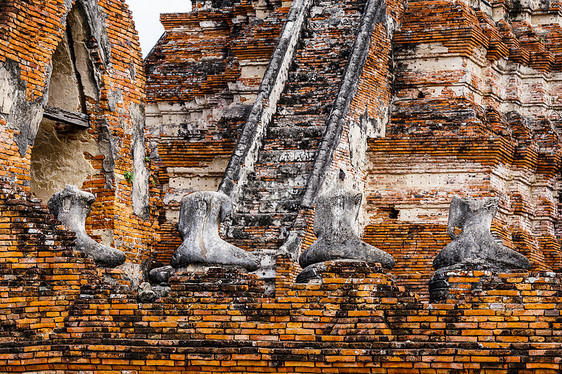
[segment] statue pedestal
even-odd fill
[[[390,285],[394,284],[394,277],[378,263],[368,263],[364,261],[354,260],[335,260],[333,261],[328,261],[308,266],[296,277],[296,283],[333,283],[333,279],[348,279],[352,283],[356,280],[367,281],[367,283],[384,283]]]
[[[204,292],[212,293],[216,295],[216,292],[222,292],[236,298],[245,296],[262,297],[266,295],[266,289],[264,281],[259,278],[256,274],[249,274],[245,270],[238,267],[230,266],[210,266],[190,265],[192,266],[178,269],[169,279],[170,289],[170,297],[177,292],[187,292],[197,294]]]
[[[308,283],[294,283],[283,296],[290,300],[295,297],[294,302],[306,300],[306,305],[311,305],[320,310],[325,310],[326,316],[334,312],[348,309],[366,311],[399,308],[397,304],[412,303],[419,303],[419,297],[413,293],[405,291],[404,287],[397,286],[393,275],[380,265],[361,261],[337,260],[321,263],[317,279],[310,279]]]
[[[529,277],[529,273],[523,270],[511,272],[500,272],[496,270],[481,270],[452,269],[448,270],[442,270],[435,272],[429,283],[430,303],[458,303],[463,302],[472,303],[482,299],[482,301],[491,302],[489,298],[494,296],[495,291],[517,290],[515,283],[520,282]],[[504,303],[518,303],[521,301],[517,299],[510,300],[509,293],[497,292],[498,298],[495,302]]]

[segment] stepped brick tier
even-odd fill
[[[561,277],[553,273],[503,273],[457,271],[446,274],[451,290],[445,301],[431,304],[423,304],[416,295],[396,286],[392,276],[375,265],[352,263],[327,263],[320,283],[297,285],[290,280],[295,268],[291,259],[278,258],[277,267],[279,276],[275,291],[268,291],[262,279],[233,269],[213,268],[201,273],[176,273],[170,280],[171,289],[168,295],[150,303],[138,303],[135,292],[127,291],[125,284],[108,285],[96,273],[91,262],[82,263],[81,270],[59,268],[57,281],[65,295],[45,291],[32,308],[41,309],[53,304],[49,317],[37,317],[38,322],[26,319],[4,321],[0,347],[0,369],[4,372],[119,372],[278,373],[454,373],[485,371],[491,373],[555,373],[562,369],[560,356],[562,345],[560,308],[562,301]],[[9,303],[21,303],[12,284]],[[73,304],[64,312],[60,300],[69,300]],[[71,274],[76,275],[73,282],[67,281]]]
[[[124,0],[5,0],[0,5],[0,372],[53,373],[140,373],[163,372],[208,373],[562,373],[561,182],[562,8],[559,0],[291,0],[194,0],[191,13],[161,15],[165,32],[143,64],[134,25]],[[480,234],[489,250],[481,259],[492,260],[494,251],[513,255],[528,271],[513,266],[478,269],[469,260],[454,268],[432,265],[444,247],[462,261],[464,237],[467,209],[457,202],[449,218],[449,205],[454,196],[465,202],[498,202],[497,208],[487,203]],[[45,202],[68,183],[96,197],[84,227],[66,227],[50,213]],[[307,282],[297,283],[299,257],[307,258],[321,242],[323,253],[338,253],[337,240],[383,251],[396,260],[393,268],[372,258],[323,258]],[[84,237],[125,254],[125,264],[106,269],[76,249]],[[346,221],[345,236],[322,238],[334,220],[315,233],[313,221],[344,206],[356,208]],[[335,187],[359,191],[339,206],[322,207],[322,195]],[[245,269],[214,254],[214,244],[252,261]],[[184,261],[196,247],[204,261]]]
[[[452,196],[500,198],[498,213],[492,225],[492,234],[506,246],[523,254],[531,260],[532,270],[561,271],[559,182],[560,178],[560,115],[562,71],[560,65],[560,2],[521,2],[409,1],[393,40],[394,75],[392,108],[384,137],[368,139],[366,190],[366,241],[393,254],[397,261],[394,271],[399,285],[411,285],[418,288],[427,283],[433,259],[441,249],[443,229],[435,226],[447,224],[447,211]],[[415,243],[416,250],[385,244],[388,240],[394,243]]]

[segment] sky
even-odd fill
[[[160,13],[187,12],[191,10],[191,4],[190,0],[126,0],[126,1],[133,13],[133,16],[137,30],[138,30],[143,57],[147,55],[163,33],[164,29],[159,20]]]

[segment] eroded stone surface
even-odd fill
[[[174,274],[176,271],[175,267],[169,266],[165,266],[163,267],[155,268],[149,271],[149,278],[152,283],[158,284],[167,283],[170,276]]]
[[[93,194],[80,190],[75,186],[71,185],[67,185],[64,190],[56,193],[52,196],[48,202],[48,206],[51,213],[71,230],[75,232],[77,237],[76,242],[77,249],[85,253],[90,257],[93,258],[98,265],[104,267],[115,267],[124,263],[127,258],[123,252],[111,247],[98,243],[87,235],[85,228],[85,221],[91,211],[91,206],[95,199]]]
[[[149,282],[143,282],[139,287],[138,296],[138,300],[142,303],[150,303],[156,301],[158,298],[158,294],[154,291],[153,290]]]
[[[211,264],[240,266],[249,270],[256,270],[259,262],[255,256],[219,238],[219,225],[231,214],[232,208],[231,200],[226,195],[216,192],[196,192],[183,198],[180,210],[178,229],[184,241],[172,256],[171,265],[175,268],[183,267],[193,264]]]
[[[66,184],[81,185],[96,171],[85,155],[99,155],[97,144],[91,137],[87,130],[76,126],[61,124],[48,119],[43,119],[40,125],[34,142],[33,151],[31,155],[31,191],[45,202],[55,193],[64,188]]]
[[[464,267],[468,265],[473,269],[488,269],[492,268],[500,270],[525,269],[530,268],[530,262],[525,256],[497,242],[490,232],[491,223],[497,211],[499,199],[495,198],[476,199],[472,198],[461,198],[455,195],[451,202],[447,232],[453,240],[436,257],[433,262],[433,266],[436,270],[455,267]],[[461,233],[457,235],[454,230],[458,227],[462,229]]]
[[[318,239],[299,258],[300,266],[304,268],[310,265],[322,262],[341,259],[365,261],[371,263],[380,263],[384,268],[391,269],[395,262],[393,257],[387,253],[362,241],[357,234],[356,225],[362,197],[361,193],[336,187],[319,196],[315,212],[314,231]]]

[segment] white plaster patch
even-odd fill
[[[15,97],[17,90],[17,83],[11,73],[2,65],[0,65],[0,113],[9,114],[15,99]]]
[[[262,78],[265,73],[267,66],[267,64],[241,64],[241,78]]]

